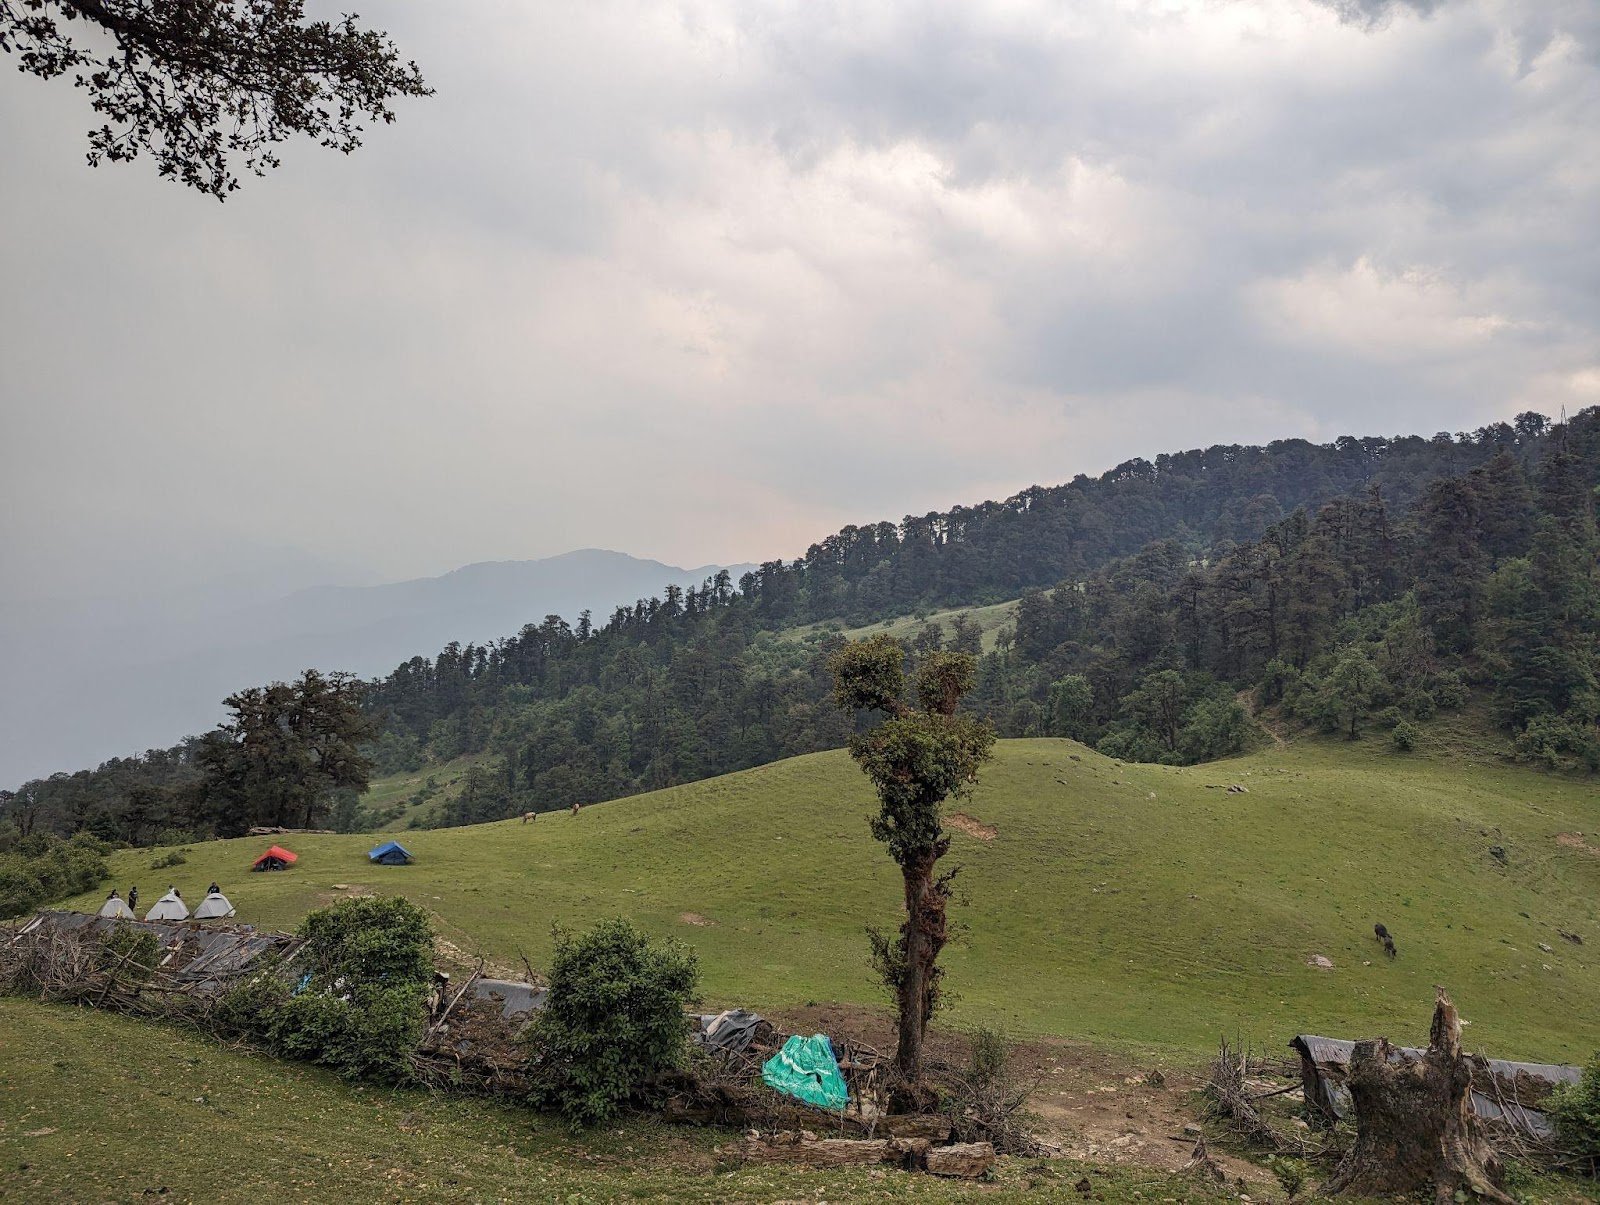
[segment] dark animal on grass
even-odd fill
[[[1380,923],[1374,924],[1374,934],[1383,945],[1386,955],[1390,958],[1395,958],[1397,953],[1394,941],[1384,924]]]

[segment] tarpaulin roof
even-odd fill
[[[258,864],[269,858],[275,858],[286,863],[292,863],[297,861],[298,855],[279,846],[273,845],[256,859],[254,864]]]
[[[409,860],[413,857],[407,850],[396,841],[390,841],[373,848],[369,853],[369,859],[377,860],[390,853],[397,852]]]

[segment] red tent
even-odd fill
[[[297,855],[279,846],[273,845],[254,862],[252,869],[257,871],[285,869],[288,864],[297,861]]]

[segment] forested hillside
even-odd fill
[[[1019,597],[1015,623],[984,655],[971,705],[1006,735],[1069,735],[1123,758],[1181,764],[1237,752],[1251,736],[1244,698],[1324,729],[1409,744],[1433,713],[1485,698],[1522,758],[1578,771],[1600,765],[1596,489],[1600,482],[1600,407],[1558,425],[1532,413],[1467,434],[1208,449],[1128,462],[1103,475],[968,508],[844,530],[811,547],[803,558],[617,607],[604,622],[551,616],[503,640],[415,657],[365,689],[365,704],[381,732],[369,751],[380,774],[480,753],[462,791],[433,807],[425,823],[460,824],[660,788],[843,743],[855,721],[831,706],[823,661],[841,638],[827,628]],[[204,789],[192,744],[26,785],[8,803],[14,822],[146,842],[163,830],[230,832],[254,821],[248,801]],[[960,622],[924,626],[907,643],[913,657],[941,645],[979,650],[978,629]],[[341,828],[372,822],[350,796],[326,801]]]

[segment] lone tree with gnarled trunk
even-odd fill
[[[889,718],[851,740],[850,753],[874,784],[881,806],[871,825],[874,837],[887,845],[904,878],[905,917],[897,941],[874,934],[874,959],[895,994],[898,1014],[897,1068],[913,1101],[920,1093],[922,1048],[928,1023],[938,999],[941,973],[936,961],[947,940],[946,911],[954,870],[936,876],[936,863],[948,852],[950,840],[940,824],[944,800],[970,791],[980,765],[990,757],[995,735],[986,723],[955,713],[960,698],[974,686],[977,660],[968,653],[933,652],[924,657],[914,680],[918,708],[905,704],[904,650],[891,636],[881,634],[844,646],[830,659],[835,701],[848,711],[877,710]]]

